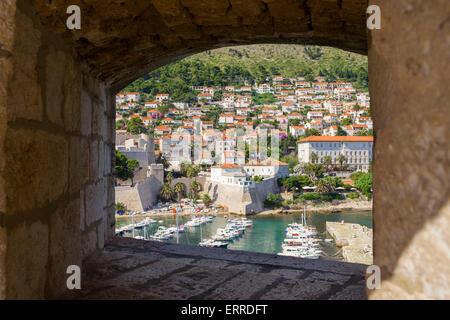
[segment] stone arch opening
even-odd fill
[[[0,36],[0,103],[0,298],[44,298],[55,297],[65,292],[66,267],[92,257],[114,234],[114,202],[112,170],[113,146],[112,128],[114,121],[112,94],[132,79],[184,55],[223,45],[272,42],[327,45],[369,54],[370,87],[374,111],[375,132],[374,257],[382,271],[383,289],[371,293],[371,297],[404,298],[448,298],[448,259],[446,231],[450,224],[448,196],[448,117],[442,117],[442,106],[448,99],[447,84],[440,80],[449,68],[444,58],[448,50],[445,36],[448,32],[449,1],[436,1],[431,5],[418,0],[404,1],[370,0],[369,4],[379,4],[382,9],[382,29],[368,33],[365,27],[366,0],[307,1],[285,0],[219,1],[163,0],[113,3],[94,1],[82,8],[83,22],[81,31],[69,31],[65,26],[67,1],[52,3],[42,0],[1,3],[0,15],[4,30]]]

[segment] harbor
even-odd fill
[[[252,224],[246,227],[244,233],[232,241],[228,241],[226,248],[230,250],[241,250],[245,251],[278,254],[283,252],[283,245],[286,239],[286,229],[293,223],[301,223],[303,211],[287,215],[271,216],[252,216],[248,219]],[[338,222],[342,220],[349,222],[363,225],[372,228],[372,217],[370,211],[362,211],[358,212],[352,211],[329,214],[315,213],[306,211],[306,224],[315,229],[317,241],[321,249],[320,258],[342,261],[344,257],[342,248],[338,247],[331,235],[326,232],[326,221],[333,221]],[[192,226],[193,222],[192,216],[178,216],[178,227],[183,229],[183,232],[174,233],[164,242],[193,245],[197,246],[204,240],[227,241],[222,236],[233,219],[241,219],[241,217],[219,214],[214,218],[210,212],[211,221],[203,223],[199,226]],[[154,216],[151,223],[138,229],[134,229],[134,237],[138,239],[144,239],[148,240],[160,230],[167,229],[172,232],[177,226],[177,215]],[[150,218],[128,217],[116,221],[116,229],[120,230],[129,225],[134,221],[135,225]],[[122,237],[133,237],[133,232],[130,227],[122,231]]]

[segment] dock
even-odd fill
[[[338,247],[342,247],[342,254],[345,261],[349,262],[369,265],[373,265],[373,233],[372,229],[366,227],[358,224],[339,222],[326,222],[326,230],[334,239]]]

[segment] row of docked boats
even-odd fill
[[[150,240],[162,241],[166,241],[171,239],[178,235],[178,234],[183,233],[187,230],[193,227],[199,227],[204,224],[212,222],[215,216],[207,216],[195,217],[195,216],[183,225],[172,226],[168,227],[160,226],[154,234],[150,236]]]
[[[227,225],[223,228],[218,228],[215,235],[210,239],[203,240],[198,244],[201,246],[210,247],[227,248],[228,245],[242,236],[248,228],[249,228],[253,225],[252,221],[246,218],[239,219],[231,219],[227,220]]]
[[[130,224],[122,226],[122,227],[117,229],[116,232],[117,235],[121,235],[121,236],[126,232],[132,231],[135,229],[141,229],[147,226],[149,226],[153,223],[157,222],[157,221],[148,217],[144,218],[144,219],[137,223],[134,223],[134,222]]]
[[[315,259],[319,258],[322,252],[320,248],[319,240],[317,237],[317,233],[316,229],[312,227],[307,225],[306,220],[305,214],[302,214],[302,219],[301,223],[293,223],[289,224],[285,231],[285,238],[282,245],[282,252],[277,254],[280,255],[287,256],[304,258]]]

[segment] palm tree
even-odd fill
[[[160,195],[163,199],[167,201],[173,198],[173,191],[169,184],[167,183],[166,182],[161,190]]]
[[[328,155],[324,157],[323,160],[324,165],[327,167],[327,171],[328,170],[330,165],[332,164],[332,160],[331,156]]]
[[[202,198],[204,204],[208,207],[211,203],[211,199],[209,195],[208,194],[204,194],[203,196],[203,200]]]
[[[174,186],[173,190],[177,195],[178,201],[182,200],[181,199],[181,196],[185,194],[186,189],[185,185],[182,183],[178,183]]]
[[[166,180],[169,185],[171,184],[173,178],[173,174],[172,172],[168,172],[168,174],[166,176]]]
[[[331,180],[333,179],[323,178],[318,181],[316,190],[314,191],[321,193],[329,193],[334,192],[336,188],[335,183]]]
[[[311,162],[314,163],[318,160],[318,157],[316,153],[314,152],[312,152],[310,158],[311,156]]]
[[[197,193],[199,190],[200,192],[200,185],[195,181],[193,181],[190,186],[190,190],[192,199],[196,199]]]
[[[337,161],[338,161],[340,165],[340,166],[341,171],[343,167],[343,163],[347,161],[347,156],[346,158],[343,154],[339,154],[338,158],[337,156]]]

